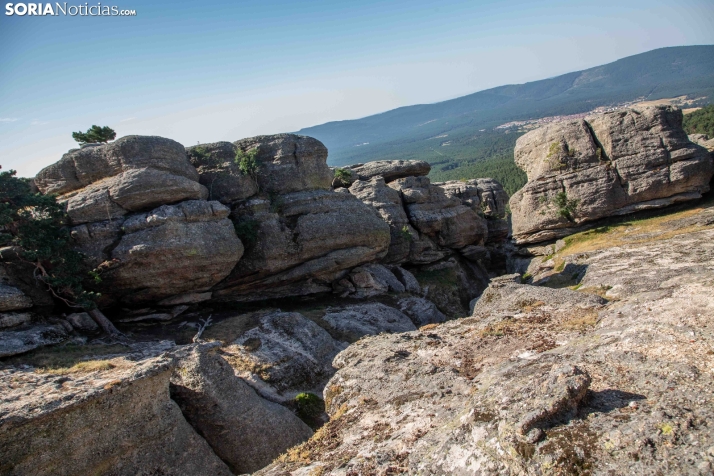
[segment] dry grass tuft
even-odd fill
[[[37,373],[44,373],[56,375],[63,375],[81,373],[86,373],[110,370],[117,367],[116,363],[108,360],[92,360],[80,362],[70,367],[41,368],[36,370]]]
[[[578,331],[582,332],[593,328],[596,324],[598,320],[598,311],[590,309],[592,310],[583,310],[575,314],[569,319],[564,321],[561,325],[563,329]]]

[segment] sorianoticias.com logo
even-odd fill
[[[57,2],[53,3],[7,3],[5,7],[5,15],[10,16],[82,16],[136,16],[136,10],[131,10],[121,9],[116,6],[109,6],[99,3],[91,5],[88,2],[81,5],[70,5],[66,2],[62,3]]]

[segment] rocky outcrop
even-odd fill
[[[198,183],[198,174],[188,160],[184,148],[177,142],[159,137],[137,136],[126,136],[110,144],[71,150],[58,162],[40,171],[33,181],[42,193],[58,195],[58,200],[67,205],[67,213],[74,224],[111,220],[133,212],[152,209],[160,205],[174,203],[190,199],[206,199],[207,189]]]
[[[705,149],[690,142],[682,128],[682,111],[668,106],[655,106],[610,112],[580,120],[548,125],[530,132],[518,139],[515,151],[516,164],[527,172],[529,182],[511,198],[510,205],[513,215],[513,236],[518,244],[549,240],[571,234],[584,224],[607,216],[627,214],[640,210],[663,207],[679,202],[696,199],[709,189],[709,182],[714,171],[711,157]]]
[[[257,474],[261,475],[323,473],[377,474],[395,470],[408,474],[579,474],[584,470],[591,473],[638,474],[677,473],[710,474],[714,465],[714,455],[707,449],[714,445],[710,425],[714,383],[711,370],[714,359],[708,352],[714,338],[707,330],[714,285],[709,277],[714,269],[714,208],[707,206],[658,220],[657,225],[608,232],[604,240],[581,240],[576,250],[561,248],[554,258],[565,262],[564,269],[548,271],[573,276],[573,266],[579,266],[578,291],[517,284],[518,274],[494,280],[476,303],[473,316],[401,335],[381,335],[362,339],[335,357],[337,372],[323,393],[331,420],[321,431],[322,438],[313,438]]]
[[[483,244],[487,237],[487,228],[486,221],[470,208],[462,204],[460,199],[453,197],[448,197],[442,188],[431,184],[427,177],[409,177],[392,181],[389,186],[400,192],[409,220],[418,231],[428,236],[439,246],[458,249],[471,244]]]
[[[10,475],[59,475],[98,474],[135,475],[139,474],[228,475],[233,474],[184,418],[178,406],[168,395],[171,359],[158,357],[137,363],[118,361],[95,372],[60,375],[35,373],[31,370],[9,369],[0,371],[4,391],[0,407],[0,473]]]
[[[275,401],[289,401],[297,394],[303,392],[320,393],[325,384],[334,373],[332,361],[336,354],[345,348],[346,344],[334,340],[327,331],[300,314],[277,311],[268,311],[259,317],[259,325],[248,331],[225,349],[227,357],[243,378],[248,382],[262,395]]]
[[[331,189],[333,174],[326,163],[327,153],[327,148],[319,141],[314,138],[292,134],[275,134],[277,135],[258,136],[237,141],[233,143],[241,154],[254,153],[257,164],[257,180],[260,191],[269,194],[284,194],[306,190]]]
[[[331,309],[321,318],[336,330],[354,340],[366,335],[375,335],[383,332],[394,333],[406,332],[417,329],[409,318],[398,310],[380,303],[368,303],[359,305],[349,306],[339,309]]]
[[[344,297],[350,295],[351,297],[364,298],[379,295],[389,292],[402,293],[406,291],[405,286],[389,269],[382,265],[376,264],[370,264],[353,268],[347,277],[333,284],[333,288]]]
[[[690,141],[705,148],[710,152],[714,152],[714,139],[705,134],[692,134],[688,136]]]
[[[69,337],[67,331],[62,325],[56,324],[40,324],[18,327],[17,329],[5,330],[0,331],[0,357],[5,357],[20,354],[45,346],[59,343],[64,341]],[[5,324],[9,327],[13,327],[28,323],[30,319],[23,313],[8,313],[1,315]]]
[[[33,301],[18,288],[0,283],[0,312],[19,310],[29,308],[33,306]]]
[[[238,150],[237,146],[229,142],[218,142],[216,143],[203,144],[186,148],[186,152],[191,163],[197,170],[199,177],[199,182],[208,189],[208,200],[217,200],[225,204],[229,204],[245,199],[254,195],[258,192],[258,186],[254,178],[241,172],[236,156]]]
[[[255,471],[267,465],[276,457],[291,447],[306,440],[312,435],[312,431],[287,408],[263,399],[241,379],[237,378],[231,365],[216,352],[193,348],[178,352],[179,363],[171,375],[171,398],[177,402],[186,419],[207,442],[213,450],[230,468],[234,474],[241,474]],[[205,469],[204,474],[213,473]]]
[[[206,291],[227,276],[235,266],[243,253],[243,247],[235,233],[233,225],[228,218],[229,209],[216,201],[186,201],[176,205],[165,205],[147,213],[132,215],[119,222],[105,222],[75,227],[72,231],[77,247],[95,262],[114,261],[113,267],[103,274],[103,288],[107,296],[132,304],[158,300],[185,293]]]
[[[247,247],[246,253],[228,278],[214,289],[213,298],[223,300],[255,300],[330,291],[332,282],[344,276],[348,270],[361,264],[379,259],[386,254],[390,240],[389,226],[372,210],[352,195],[323,190],[308,190],[265,198],[259,197],[247,200],[235,206],[232,215]]]
[[[424,176],[428,175],[431,169],[430,164],[424,161],[406,160],[383,160],[381,161],[374,161],[363,164],[358,164],[346,167],[345,170],[350,171],[354,180],[358,180],[367,181],[376,177],[381,177],[388,183],[400,178]]]
[[[433,302],[421,297],[411,296],[399,300],[397,304],[400,311],[409,317],[417,328],[430,324],[436,324],[446,322],[446,317],[437,307]]]

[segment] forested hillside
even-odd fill
[[[512,149],[519,134],[518,129],[494,129],[500,125],[513,121],[533,120],[544,117],[584,113],[598,107],[615,105],[638,100],[651,100],[684,96],[689,97],[694,105],[705,105],[714,94],[714,45],[664,48],[625,58],[609,64],[544,80],[517,85],[502,86],[440,103],[404,107],[356,120],[333,122],[303,129],[299,133],[317,138],[329,148],[329,164],[337,166],[382,159],[417,159],[429,161],[433,166],[431,176],[436,180],[467,178],[487,172],[508,184],[509,194],[523,184],[523,177],[512,162]]]

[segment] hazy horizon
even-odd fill
[[[96,124],[114,127],[118,137],[131,134],[160,135],[190,145],[301,129],[330,121],[360,118],[407,105],[440,102],[494,87],[543,79],[600,65],[662,47],[714,44],[714,7],[704,1],[687,1],[674,5],[664,2],[578,2],[548,1],[534,5],[517,1],[499,2],[333,2],[174,2],[162,1],[122,3],[119,7],[136,9],[137,17],[99,18],[4,16],[0,17],[0,59],[0,166],[18,170],[19,175],[31,176],[76,145],[70,133]]]

